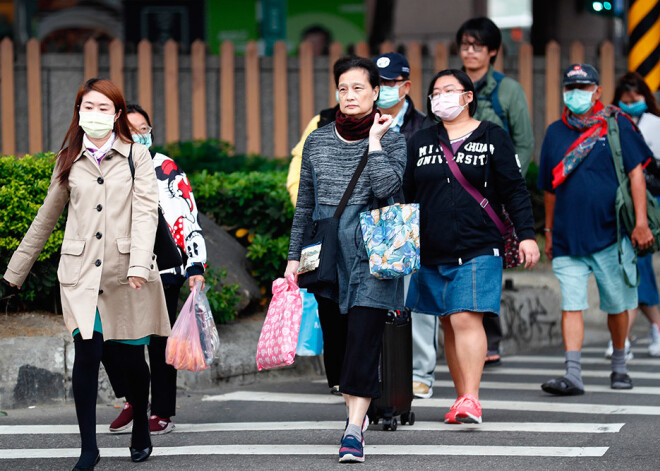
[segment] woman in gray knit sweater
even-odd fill
[[[303,232],[312,221],[332,216],[363,154],[368,150],[367,163],[339,221],[339,244],[337,260],[338,284],[334,287],[315,291],[324,339],[324,359],[330,388],[337,383],[350,411],[339,454],[339,461],[364,461],[362,432],[367,426],[366,413],[371,399],[379,397],[378,367],[387,310],[403,307],[401,280],[378,280],[369,273],[368,259],[361,234],[358,214],[371,208],[377,200],[387,200],[399,193],[406,162],[406,144],[403,135],[388,130],[392,122],[392,116],[378,114],[375,104],[379,93],[379,72],[371,60],[348,56],[335,62],[334,73],[340,106],[336,121],[312,132],[304,144],[299,192],[292,228],[286,274],[297,274],[302,246]]]

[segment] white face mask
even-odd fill
[[[79,125],[89,137],[98,139],[104,137],[114,129],[115,115],[92,111],[88,112],[81,112],[79,114]]]
[[[444,121],[451,121],[458,117],[463,110],[468,104],[462,106],[459,104],[460,96],[468,92],[463,92],[461,93],[442,93],[435,97],[431,100],[432,110],[434,114]]]

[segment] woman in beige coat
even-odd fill
[[[65,324],[74,337],[75,357],[72,377],[74,398],[81,436],[81,455],[75,469],[92,469],[100,458],[95,437],[95,410],[98,382],[98,371],[105,341],[116,341],[120,347],[112,350],[119,354],[135,398],[133,427],[130,449],[132,461],[142,461],[148,458],[152,450],[148,427],[147,406],[149,371],[144,358],[144,347],[150,335],[169,336],[170,328],[161,281],[153,250],[157,223],[158,193],[157,180],[147,147],[132,143],[125,102],[120,90],[110,80],[90,79],[78,90],[72,122],[59,152],[48,193],[27,233],[9,263],[3,278],[13,286],[21,286],[67,204],[68,213],[58,272]],[[128,161],[129,153],[134,161],[135,177],[133,181]]]

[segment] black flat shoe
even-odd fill
[[[142,462],[147,460],[151,454],[153,450],[153,446],[148,446],[150,447],[140,450],[129,447],[131,455],[131,460],[134,462]]]
[[[611,389],[622,389],[624,390],[633,388],[632,380],[628,374],[612,372],[610,376],[611,382]]]
[[[559,377],[546,382],[541,385],[542,390],[546,392],[554,395],[569,396],[580,395],[584,394],[584,389],[579,388],[572,383],[568,378],[564,377]]]
[[[94,461],[93,465],[86,467],[81,467],[77,465],[74,467],[72,471],[93,471],[95,467],[95,465],[99,463],[100,459],[100,452],[97,452],[97,455]]]

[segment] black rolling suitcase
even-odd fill
[[[400,417],[400,423],[413,425],[415,421],[415,414],[410,410],[413,397],[412,388],[412,340],[411,319],[409,310],[402,311],[389,311],[384,332],[379,375],[381,390],[381,398],[372,400],[368,412],[369,422],[377,425],[382,418],[383,430],[396,430],[398,425],[397,417]]]

